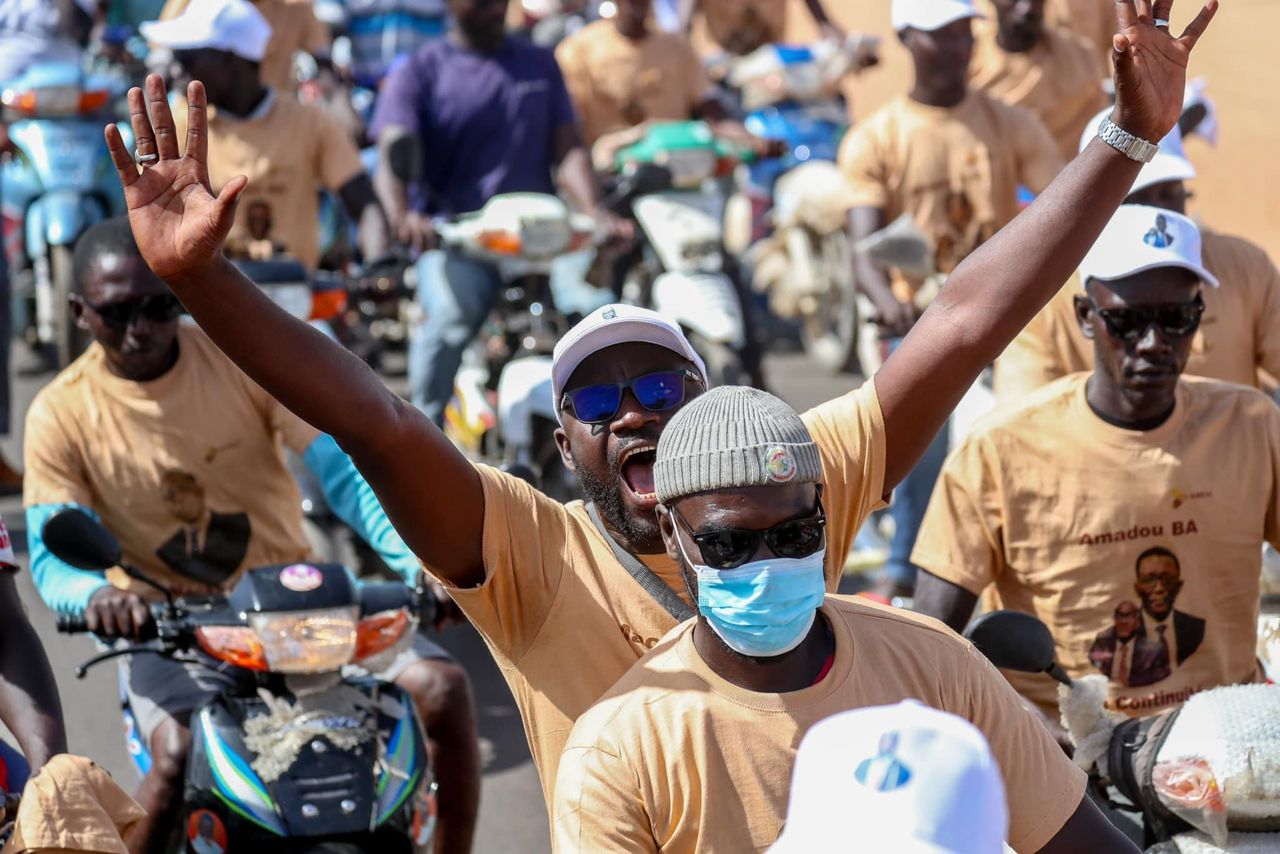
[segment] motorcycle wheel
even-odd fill
[[[852,265],[852,251],[846,233],[839,231],[817,239],[814,273],[824,281],[812,311],[806,312],[801,325],[802,344],[807,354],[824,369],[837,373],[857,371],[859,364],[858,352],[859,320],[856,300],[857,294]]]
[[[695,332],[687,332],[687,337],[694,349],[702,358],[706,366],[708,383],[711,388],[723,385],[738,385],[746,383],[746,372],[743,365],[741,354],[731,347],[720,342],[712,341]]]
[[[85,350],[85,337],[72,318],[69,307],[69,298],[73,291],[73,252],[71,246],[50,246],[50,272],[53,302],[53,330],[58,369],[66,367]]]

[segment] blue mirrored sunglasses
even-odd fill
[[[583,424],[601,424],[612,420],[620,408],[625,390],[630,389],[640,405],[651,411],[665,411],[678,406],[685,400],[685,380],[689,379],[701,384],[702,380],[693,370],[681,369],[651,373],[622,383],[607,383],[590,385],[565,393],[561,402],[561,409],[571,408],[575,418]]]

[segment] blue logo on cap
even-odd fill
[[[1143,238],[1144,243],[1154,248],[1161,249],[1169,248],[1175,241],[1174,236],[1167,231],[1167,218],[1162,214],[1158,214],[1154,226],[1146,232]]]
[[[855,777],[859,783],[868,788],[882,792],[892,791],[905,786],[912,776],[910,769],[898,760],[894,754],[898,745],[899,734],[890,730],[881,737],[876,755],[861,762],[855,772]]]

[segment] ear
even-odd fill
[[[73,295],[68,298],[68,305],[73,321],[78,328],[84,331],[91,331],[86,317],[84,311],[84,303],[78,295]]]
[[[674,519],[670,511],[665,505],[659,504],[656,509],[658,523],[667,556],[679,564],[681,560]]]
[[[568,471],[572,473],[576,472],[570,450],[570,440],[563,428],[559,427],[554,431],[554,438],[561,456],[563,464]]]
[[[1076,295],[1073,299],[1074,311],[1077,322],[1084,337],[1091,340],[1094,338],[1094,331],[1090,319],[1092,312],[1092,307],[1087,298],[1081,295]]]

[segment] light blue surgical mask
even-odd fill
[[[730,649],[750,657],[775,657],[795,649],[807,635],[825,598],[824,549],[802,558],[770,558],[750,562],[736,568],[721,570],[694,563],[685,551],[683,542],[676,538],[685,561],[694,569],[698,583],[698,608],[711,627]]]

